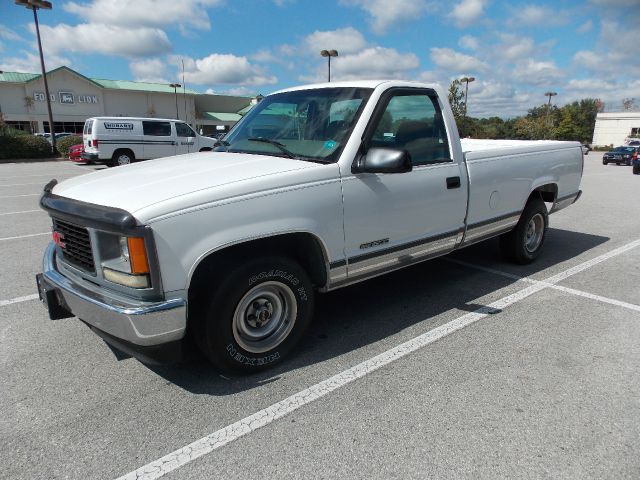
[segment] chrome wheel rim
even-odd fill
[[[270,281],[258,285],[249,290],[239,301],[234,313],[232,326],[234,339],[242,349],[252,353],[263,353],[271,350],[283,342],[293,329],[297,315],[297,303],[293,291],[286,285],[280,282]]]
[[[542,240],[544,229],[544,219],[541,213],[537,213],[532,217],[527,226],[525,234],[525,247],[528,252],[531,253],[535,252],[540,245]]]
[[[130,157],[127,155],[120,155],[119,157],[118,155],[117,161],[118,165],[126,165],[131,163]]]

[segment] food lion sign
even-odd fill
[[[54,102],[58,101],[61,104],[68,104],[72,105],[77,103],[82,104],[86,103],[89,104],[98,104],[99,100],[97,95],[75,95],[71,92],[59,91],[57,95],[52,93],[50,96],[51,101]],[[46,96],[44,92],[34,92],[33,97],[35,101],[42,102],[46,101]]]

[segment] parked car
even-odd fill
[[[608,152],[604,153],[603,158],[603,164],[606,165],[610,163],[614,163],[617,165],[623,164],[627,165],[631,165],[633,154],[635,150],[635,147],[627,146],[619,146]]]
[[[47,184],[39,203],[53,219],[52,241],[44,254],[43,273],[37,276],[38,290],[53,319],[77,316],[108,343],[147,362],[176,360],[183,354],[187,330],[211,363],[223,369],[262,370],[284,359],[299,341],[311,320],[315,296],[460,249],[499,235],[503,255],[518,265],[533,262],[544,249],[549,215],[578,201],[584,161],[579,142],[460,139],[446,91],[436,85],[394,80],[311,85],[280,91],[265,97],[226,136],[220,151],[180,155]],[[272,113],[279,104],[290,106],[280,116]],[[551,248],[563,248],[560,234]]]
[[[627,142],[628,147],[629,146],[640,146],[640,140],[631,140]]]
[[[129,164],[136,160],[143,160],[211,150],[216,144],[215,140],[199,135],[186,123],[178,120],[150,118],[116,117],[94,117],[86,120],[83,133],[83,142],[85,150],[82,155],[84,159],[88,161],[105,163],[109,166],[116,166]]]
[[[86,160],[82,158],[82,152],[84,151],[83,144],[79,144],[69,147],[68,154],[68,156],[69,160],[80,163],[82,163],[86,162]]]

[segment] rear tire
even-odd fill
[[[640,166],[638,165],[634,165],[633,168],[633,174],[636,175],[640,175]]]
[[[509,260],[522,265],[531,263],[538,257],[542,249],[546,236],[548,225],[548,214],[546,204],[538,197],[534,197],[529,200],[515,228],[511,231],[500,236],[500,245],[502,254]]]
[[[109,164],[110,167],[121,166],[131,164],[135,159],[134,153],[129,150],[116,150],[113,155],[110,163]]]
[[[208,305],[202,305],[203,315],[195,321],[196,340],[203,354],[217,367],[223,370],[238,370],[248,372],[262,371],[281,361],[299,341],[311,320],[314,306],[314,290],[308,275],[297,263],[286,257],[270,256],[253,260],[229,272],[220,272],[219,281],[213,279],[211,288],[215,290]]]

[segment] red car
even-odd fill
[[[86,161],[81,157],[82,151],[83,153],[84,145],[82,144],[78,144],[70,147],[68,152],[68,156],[69,160],[76,162],[80,162],[84,163]]]

